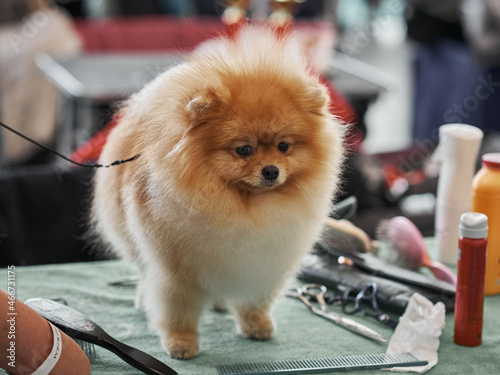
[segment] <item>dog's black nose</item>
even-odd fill
[[[264,178],[271,181],[277,179],[279,175],[279,170],[276,166],[272,165],[268,165],[263,168],[261,172]]]

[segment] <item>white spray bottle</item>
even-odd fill
[[[457,247],[458,229],[461,215],[471,210],[471,202],[472,182],[479,150],[483,136],[483,132],[479,128],[464,124],[446,124],[439,127],[439,143],[437,153],[441,164],[437,189],[435,224],[435,234],[439,260],[445,263],[456,265],[457,261]]]

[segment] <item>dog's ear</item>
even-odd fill
[[[328,106],[330,99],[329,94],[327,88],[318,82],[311,82],[308,86],[306,92],[305,99],[305,103],[308,111],[315,114],[320,115],[328,115]]]
[[[225,105],[228,101],[227,93],[222,90],[214,88],[207,88],[199,95],[195,97],[187,103],[186,107],[190,120],[190,124],[192,127],[196,127],[208,121],[221,114]]]
[[[198,117],[204,113],[210,106],[213,100],[211,99],[209,95],[200,95],[191,100],[187,105],[186,108],[191,118],[195,118]]]

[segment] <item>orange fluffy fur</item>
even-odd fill
[[[267,28],[247,27],[234,42],[223,38],[207,42],[198,48],[186,62],[163,73],[130,99],[122,109],[122,120],[111,133],[100,159],[102,163],[140,153],[140,157],[132,163],[97,171],[92,214],[97,232],[120,255],[135,260],[141,269],[136,304],[146,312],[153,326],[158,329],[165,349],[175,358],[191,358],[199,352],[197,325],[204,306],[221,302],[235,309],[241,331],[247,337],[259,340],[270,339],[275,328],[268,311],[284,283],[318,236],[330,207],[331,199],[336,187],[343,153],[341,127],[328,112],[328,96],[326,90],[309,71],[299,48],[289,39],[278,40]],[[268,165],[280,173],[267,179],[262,171]],[[241,156],[241,147],[250,153]]]

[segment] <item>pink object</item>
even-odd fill
[[[382,224],[379,228],[379,236],[383,239],[389,240],[399,255],[402,264],[409,268],[418,268],[422,266],[427,267],[432,271],[436,278],[450,283],[456,286],[457,282],[457,277],[450,269],[441,263],[431,259],[428,253],[421,233],[415,225],[408,219],[402,216],[398,216],[391,219]]]

